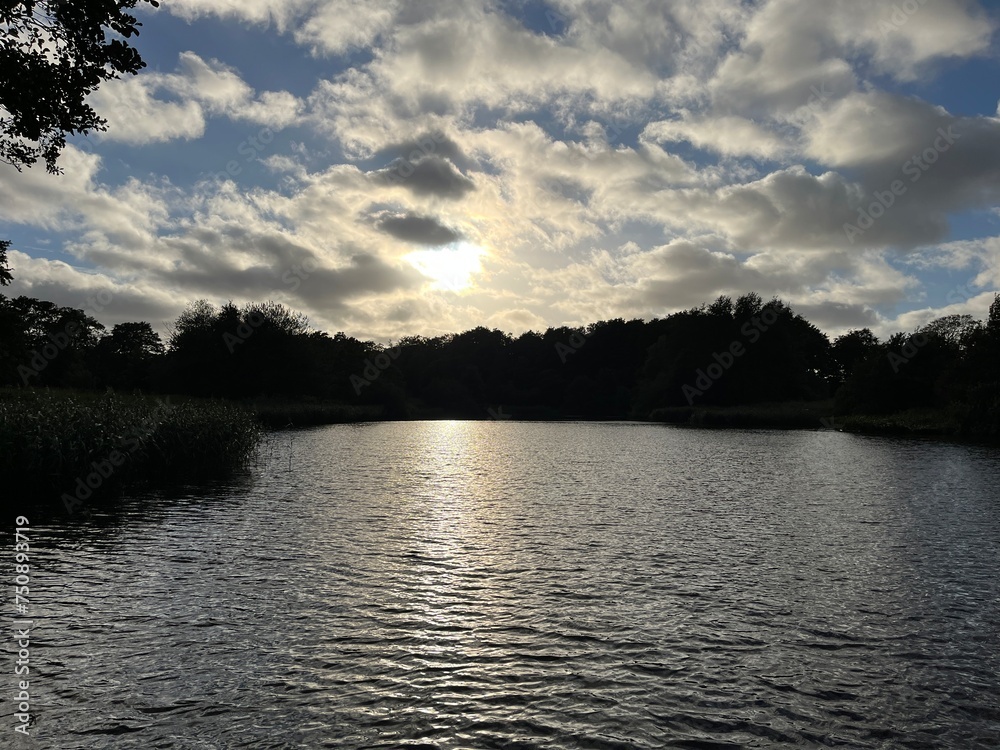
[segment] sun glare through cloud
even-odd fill
[[[476,275],[482,272],[481,260],[488,252],[478,245],[462,241],[437,249],[416,251],[404,256],[405,260],[423,275],[432,281],[432,289],[450,292],[459,292],[469,289],[473,284]]]

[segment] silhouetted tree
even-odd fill
[[[0,4],[0,103],[6,114],[0,119],[0,159],[20,169],[43,159],[49,172],[59,172],[56,162],[66,142],[66,135],[106,129],[105,122],[85,100],[101,83],[126,73],[135,74],[145,65],[136,49],[125,41],[138,33],[140,22],[127,12],[143,1],[158,8],[157,0],[110,0],[71,2],[64,0],[9,0]]]
[[[712,304],[707,307],[707,312],[712,315],[716,315],[728,318],[732,318],[734,314],[734,304],[731,297],[724,295],[720,295]]]
[[[94,350],[96,363],[94,368],[101,384],[120,389],[137,389],[148,390],[151,386],[151,369],[155,360],[164,354],[165,348],[159,336],[148,322],[126,322],[115,325],[109,335],[100,340]]]
[[[758,294],[741,295],[734,304],[728,297],[720,297],[713,304],[669,316],[663,323],[663,332],[650,349],[635,400],[634,416],[643,417],[656,407],[692,405],[731,405],[770,401],[809,400],[827,397],[830,369],[829,342],[821,332],[776,298],[764,306]]]
[[[970,314],[944,316],[934,320],[920,329],[920,332],[930,336],[936,336],[957,347],[964,348],[968,340],[983,324]]]
[[[96,381],[89,367],[89,356],[104,330],[104,326],[80,309],[59,306],[54,303],[24,296],[11,299],[0,296],[0,356],[3,366],[4,381],[11,384],[89,387],[96,385]]]
[[[7,252],[10,247],[11,242],[7,240],[0,240],[0,286],[7,286],[12,280],[12,275],[11,270],[8,264]]]
[[[1000,433],[1000,295],[996,295],[984,326],[972,332],[966,340],[966,351],[963,358],[966,363],[966,386],[962,401],[967,405],[967,414],[963,426],[968,433],[996,436]]]
[[[733,313],[733,319],[740,321],[746,321],[750,320],[761,312],[763,308],[763,301],[759,294],[755,292],[751,292],[743,295],[738,298],[735,303]]]
[[[831,347],[831,355],[834,366],[834,372],[838,387],[850,376],[856,366],[879,350],[880,342],[869,328],[853,330],[836,338]]]

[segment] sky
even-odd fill
[[[107,132],[69,139],[58,176],[0,165],[0,237],[10,238],[15,282],[6,290],[81,308],[105,324],[146,319],[165,337],[170,323],[190,301],[278,301],[307,314],[314,328],[387,342],[406,336],[454,333],[481,325],[514,333],[616,318],[654,318],[747,290],[779,297],[831,336],[866,326],[883,336],[953,313],[984,317],[1000,285],[1000,3],[959,0],[548,0],[381,0],[162,0],[159,9],[140,9],[143,28],[135,43],[147,66],[140,74],[103,85],[88,101],[108,122]]]

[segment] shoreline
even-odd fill
[[[403,409],[389,409],[383,406],[268,399],[241,402],[224,400],[162,397],[142,394],[91,393],[54,389],[1,389],[0,394],[0,443],[5,450],[0,464],[12,489],[43,504],[62,501],[70,515],[81,504],[114,496],[125,489],[185,477],[193,481],[248,466],[268,433],[337,424],[358,424],[400,421],[492,421],[586,423],[615,422],[709,429],[750,429],[836,431],[857,435],[942,441],[994,446],[1000,444],[1000,435],[969,430],[966,425],[975,423],[957,409],[927,409],[880,415],[836,415],[833,401],[767,403],[728,407],[700,406],[657,408],[644,419],[635,415],[564,415],[533,407],[483,408],[480,413],[447,413],[410,403]]]
[[[308,403],[281,407],[269,414],[295,413],[304,418],[295,424],[272,419],[264,423],[267,431],[341,424],[422,421],[484,421],[560,423],[627,423],[715,429],[755,429],[833,431],[859,435],[914,438],[985,444],[1000,444],[1000,436],[962,431],[962,414],[946,409],[911,410],[892,414],[836,414],[832,399],[826,401],[765,403],[739,406],[710,406],[668,407],[654,410],[646,418],[624,414],[598,416],[564,415],[533,407],[484,408],[481,415],[462,412],[451,413],[410,405],[406,415],[389,415],[379,407],[354,407],[332,404],[317,404],[314,412]],[[322,419],[324,411],[336,418]]]

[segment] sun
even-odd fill
[[[482,271],[481,259],[486,253],[485,248],[466,242],[457,242],[438,249],[416,251],[406,255],[405,259],[422,274],[432,280],[434,289],[456,292],[467,289],[472,285],[474,275]]]

